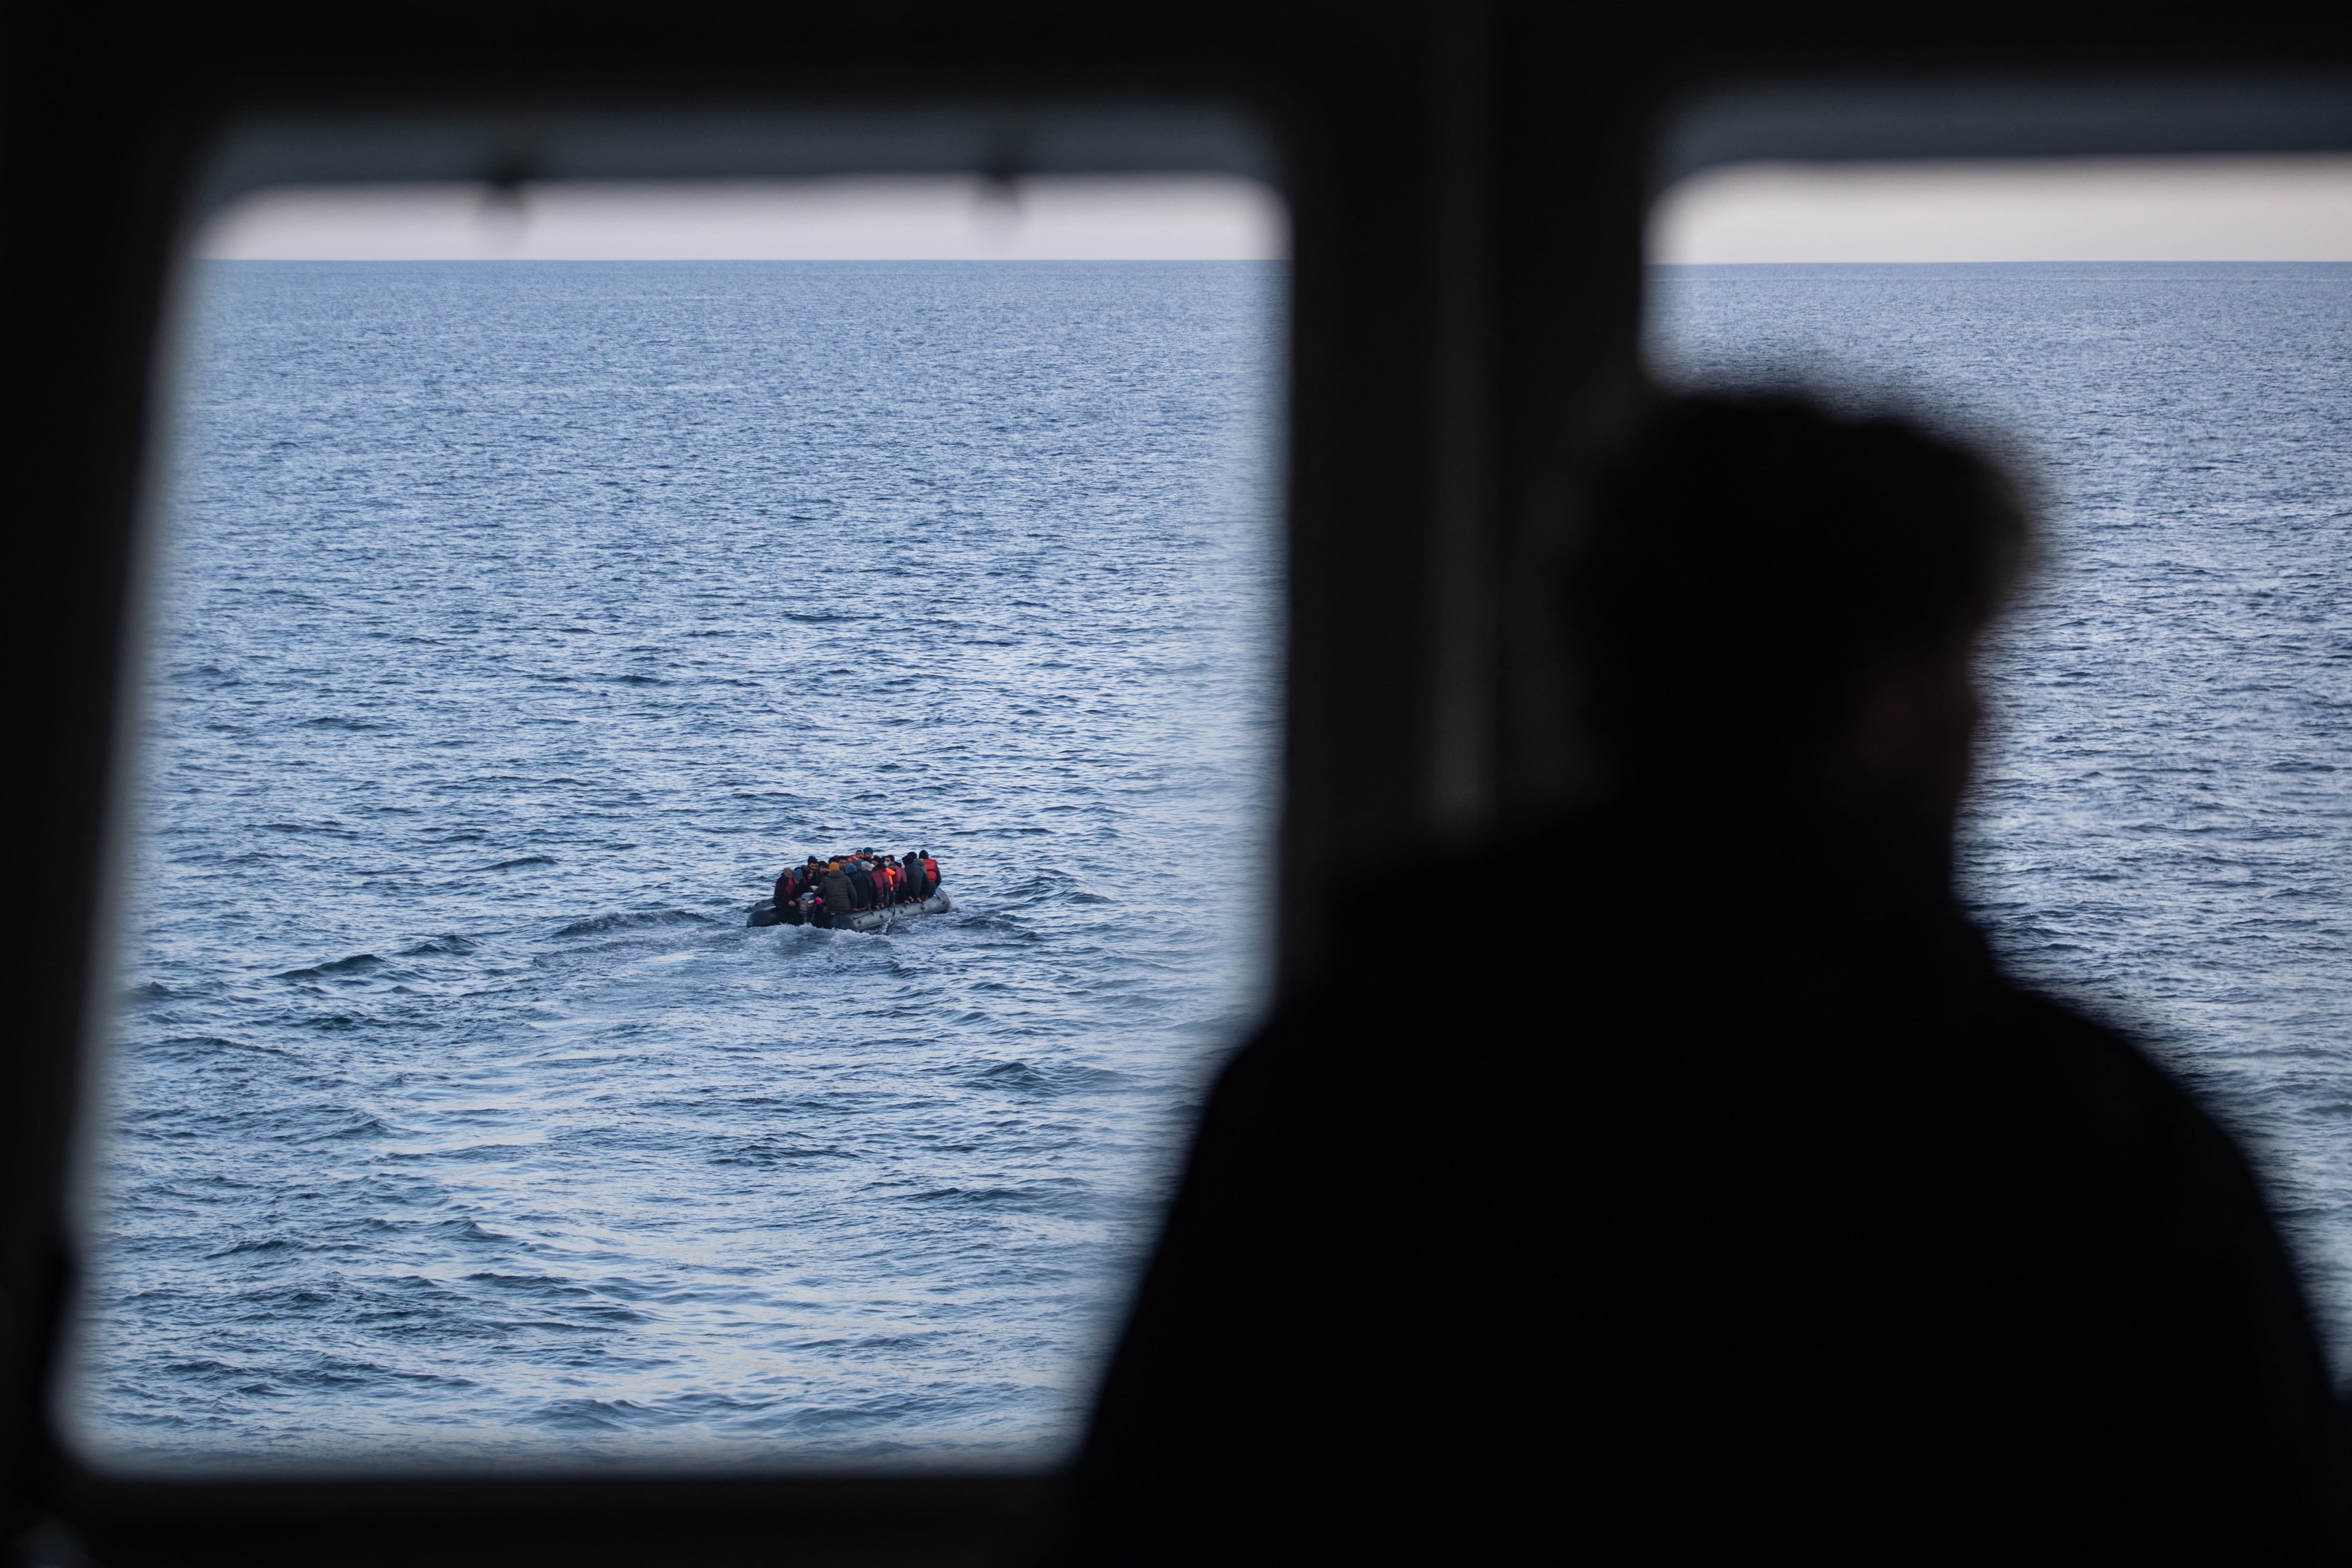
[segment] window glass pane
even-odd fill
[[[1264,997],[1277,694],[1279,411],[1286,280],[1278,205],[1255,184],[1161,181],[905,182],[724,190],[276,192],[228,215],[185,276],[177,458],[160,533],[109,1114],[100,1141],[81,1356],[66,1413],[87,1449],[116,1465],[425,1456],[1045,1463],[1070,1439],[1199,1090]],[[899,906],[881,932],[745,924],[783,866],[865,849],[936,860],[951,909]]]
[[[2352,158],[1736,167],[1696,176],[1661,200],[1654,224],[1649,353],[1669,381],[1718,385],[1803,383],[1832,396],[1919,404],[2010,449],[2043,494],[2052,558],[1986,656],[1991,704],[1987,747],[1960,849],[1965,894],[2015,970],[2133,1029],[2246,1137],[2262,1160],[2342,1372],[2352,1363],[2352,1070],[2343,1030],[2352,1012],[2352,483],[2342,433],[2352,424]]]

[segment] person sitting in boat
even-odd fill
[[[853,884],[843,860],[836,858],[829,862],[821,882],[821,894],[830,920],[847,913],[855,907]]]
[[[907,886],[907,897],[909,902],[919,904],[928,899],[932,889],[918,852],[909,851],[900,858],[899,863]]]
[[[779,874],[774,885],[772,908],[778,923],[789,925],[802,924],[801,897],[808,889],[806,868],[788,866]]]
[[[877,908],[877,892],[869,864],[864,858],[864,851],[858,856],[850,860],[845,867],[850,888],[850,907],[854,910],[864,911]]]
[[[931,857],[926,850],[918,850],[915,853],[923,868],[928,892],[936,892],[940,889],[942,880],[939,865],[935,858]]]

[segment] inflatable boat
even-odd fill
[[[886,909],[860,911],[829,922],[804,922],[864,932],[877,932],[898,921],[920,915],[951,913],[955,907],[948,895],[942,891],[934,893],[921,902],[896,904]],[[798,911],[778,911],[772,897],[751,907],[746,925],[752,927],[804,923]]]

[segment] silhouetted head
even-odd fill
[[[2009,477],[1989,459],[1899,417],[1840,415],[1801,397],[1662,396],[1586,474],[1576,505],[1564,610],[1574,683],[1587,727],[1622,778],[1635,788],[1906,796],[1950,811],[1965,786],[1979,709],[1969,666],[1972,646],[2016,582],[2030,545],[2029,518]]]

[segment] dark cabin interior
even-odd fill
[[[643,176],[897,168],[1002,172],[1235,167],[1202,111],[1257,127],[1294,217],[1287,480],[1288,628],[1282,885],[1326,885],[1360,844],[1464,839],[1545,806],[1576,778],[1575,737],[1549,730],[1501,593],[1580,402],[1636,373],[1645,203],[1675,175],[1732,158],[2336,151],[2352,147],[2352,29],[2298,7],[2094,14],[2090,7],[1923,15],[1839,8],[1701,13],[1517,4],[1110,7],[1051,5],[674,5],[632,15],[484,0],[359,13],[280,5],[15,7],[6,53],[6,249],[19,393],[10,514],[31,812],[5,1104],[5,1442],[8,1528],[54,1562],[650,1562],[965,1563],[1003,1556],[1050,1478],[991,1474],[599,1479],[448,1476],[310,1482],[121,1480],[87,1469],[59,1442],[47,1400],[72,1260],[68,1187],[110,866],[110,827],[155,400],[154,366],[173,254],[224,135],[257,123],[340,125],[243,178]],[[1278,909],[1281,985],[1305,985],[1328,952],[1329,911],[1296,896]],[[793,115],[932,127],[884,147],[774,131]],[[461,121],[483,129],[456,145],[416,128]]]

